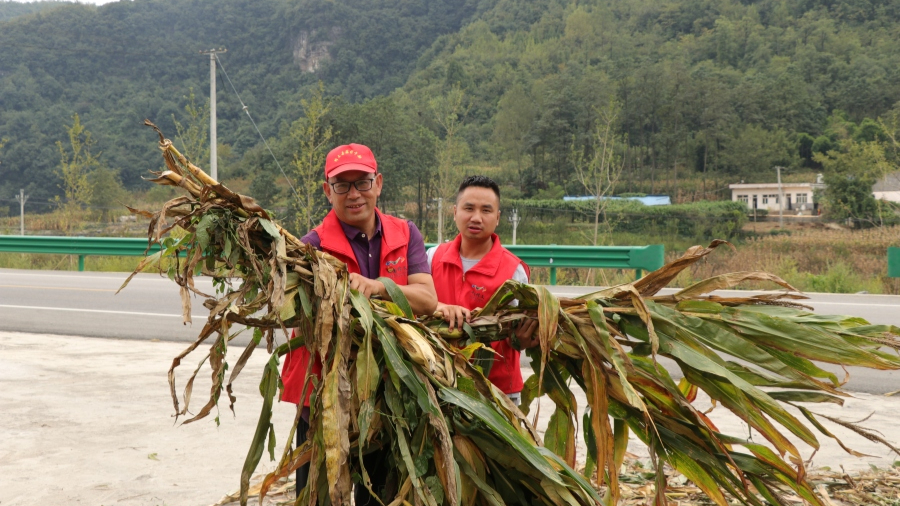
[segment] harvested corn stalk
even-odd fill
[[[211,339],[206,359],[212,369],[212,389],[206,404],[187,423],[203,418],[217,405],[224,390],[233,409],[232,384],[264,338],[269,357],[260,385],[264,405],[242,472],[241,501],[246,502],[249,479],[265,451],[275,460],[275,431],[270,419],[280,389],[279,358],[302,345],[323,363],[321,379],[313,378],[309,441],[292,449],[293,425],[275,470],[261,483],[260,502],[270,486],[305,463],[311,463],[309,485],[298,493],[297,504],[350,504],[352,486],[372,487],[362,457],[379,449],[388,461],[387,489],[377,491],[385,505],[612,505],[620,501],[619,472],[630,430],[648,445],[656,467],[655,505],[667,505],[664,463],[678,470],[718,504],[727,504],[725,492],[744,504],[785,504],[785,497],[799,497],[813,505],[827,504],[809,483],[799,450],[784,434],[785,430],[815,449],[820,444],[814,432],[834,438],[814,412],[798,403],[842,402],[841,380],[816,365],[816,361],[883,369],[900,369],[900,358],[880,348],[900,348],[897,327],[871,325],[856,317],[815,315],[799,302],[806,297],[790,293],[724,298],[709,294],[747,280],[766,280],[796,291],[779,277],[757,272],[723,274],[669,295],[657,295],[677,274],[724,243],[690,249],[685,255],[638,281],[571,299],[557,298],[543,287],[507,282],[463,330],[448,334],[447,324],[434,315],[416,320],[397,286],[382,277],[392,300],[368,300],[349,288],[346,265],[305,245],[274,222],[252,199],[231,192],[184,158],[156,128],[167,169],[152,181],[183,188],[188,193],[167,203],[155,213],[132,210],[150,218],[149,242],[162,244],[162,251],[143,260],[136,272],[163,258],[171,258],[168,274],[181,286],[185,321],[190,319],[191,292],[204,297],[209,316],[196,341],[174,360],[168,375],[176,416],[187,415],[196,369],[186,383],[182,404],[175,390],[175,370],[183,358]],[[526,380],[523,407],[539,395],[548,395],[556,405],[543,443],[525,414],[489,383],[470,359],[487,342],[507,338],[522,319],[538,318],[540,346],[528,351],[537,374]],[[719,432],[707,416],[691,404],[700,389],[717,404],[735,413],[768,440],[769,446]],[[254,328],[254,337],[226,377],[225,354],[235,322]],[[576,472],[575,431],[582,430],[588,447],[583,473]],[[685,378],[677,383],[655,360],[659,355],[674,359]],[[578,421],[571,381],[584,389],[588,402],[583,420]],[[192,279],[202,272],[213,277],[216,295],[201,294]],[[275,348],[273,333],[299,327],[297,337]],[[798,406],[811,427],[787,412],[784,405]],[[444,338],[462,338],[462,349],[448,346]],[[185,232],[177,239],[166,234],[177,226]],[[600,496],[591,479],[606,492]]]

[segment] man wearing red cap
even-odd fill
[[[414,313],[421,315],[432,314],[437,306],[437,298],[421,234],[412,222],[383,214],[375,206],[382,189],[383,179],[371,150],[362,144],[348,144],[333,149],[326,158],[323,191],[333,207],[321,224],[301,238],[302,242],[327,252],[346,263],[350,274],[350,287],[369,297],[377,295],[384,299],[390,299],[379,277],[387,277],[395,281],[408,300]],[[310,354],[306,347],[300,347],[287,355],[282,373],[284,388],[282,400],[293,403],[304,402],[305,409],[297,430],[298,446],[305,440],[308,427],[310,384],[304,395],[301,395]],[[387,469],[377,469],[383,464],[375,463],[376,469],[366,466],[375,490],[384,485],[378,481]],[[356,487],[356,505],[377,504],[364,487]],[[298,492],[307,482],[308,464],[297,471],[297,486]],[[322,364],[315,362],[309,374],[320,375]]]

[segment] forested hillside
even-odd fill
[[[209,60],[198,51],[223,46],[229,50],[219,58],[266,137],[276,137],[280,128],[301,116],[299,99],[322,78],[330,93],[338,92],[354,101],[385,93],[404,83],[419,55],[441,34],[458,31],[477,8],[464,0],[440,1],[417,0],[405,1],[359,0],[348,2],[264,0],[139,0],[111,3],[100,6],[68,4],[0,23],[0,138],[8,140],[0,151],[0,198],[8,199],[23,186],[36,202],[61,193],[54,171],[61,164],[57,140],[68,146],[67,129],[76,113],[93,136],[102,163],[119,172],[126,187],[136,188],[142,175],[160,165],[152,133],[140,124],[147,117],[175,137],[174,121],[191,121],[185,110],[192,87],[201,106],[209,91]],[[218,87],[218,134],[224,165],[237,165],[246,152],[260,141],[220,71]]]
[[[17,17],[41,11],[50,8],[57,7],[65,2],[47,0],[24,3],[10,0],[0,0],[0,22],[8,20]]]
[[[456,34],[439,38],[403,90],[419,102],[448,91],[449,85],[458,84],[468,97],[464,134],[474,158],[516,162],[517,169],[525,169],[525,190],[568,179],[568,191],[577,191],[578,183],[571,180],[573,138],[578,148],[590,149],[590,132],[604,112],[617,111],[617,132],[627,145],[625,178],[644,190],[675,192],[676,166],[683,177],[700,174],[729,180],[772,181],[774,165],[822,169],[813,157],[836,147],[844,136],[873,141],[872,120],[887,113],[900,98],[900,37],[900,1],[843,1],[625,0],[621,1],[501,0],[494,8]]]
[[[21,187],[43,202],[62,191],[54,172],[61,162],[56,140],[66,143],[75,112],[96,141],[101,163],[119,172],[126,188],[139,188],[141,175],[159,165],[152,135],[139,125],[147,117],[175,137],[175,120],[186,126],[192,121],[185,108],[192,87],[201,110],[208,90],[208,60],[197,51],[224,45],[223,65],[296,185],[302,187],[303,171],[293,167],[306,126],[323,133],[330,127],[332,144],[351,140],[372,144],[390,181],[389,200],[417,200],[421,212],[429,198],[446,194],[459,173],[486,171],[502,180],[508,196],[549,198],[587,192],[575,174],[607,147],[612,165],[622,172],[617,191],[669,193],[681,200],[722,198],[728,182],[773,180],[773,165],[789,167],[788,177],[805,177],[815,172],[874,177],[872,170],[896,167],[896,105],[900,97],[900,0],[479,0],[134,0],[100,6],[66,5],[0,23],[0,140],[0,199],[9,199]],[[253,193],[269,204],[288,205],[292,199],[280,175],[220,73],[218,107],[221,174],[254,182]],[[312,122],[308,112],[325,111]],[[319,80],[324,94],[316,99]]]

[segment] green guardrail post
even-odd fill
[[[638,268],[636,269],[635,270],[636,278],[634,279],[638,280],[642,278],[642,269]]]
[[[631,265],[638,265],[641,269],[652,270],[656,270],[663,266],[665,262],[664,253],[664,247],[661,243],[640,248],[636,248],[630,252]]]
[[[550,269],[550,284],[551,286],[555,286],[557,281],[557,276],[556,267],[551,266]],[[549,260],[549,264],[553,264],[554,260],[552,257]],[[555,246],[556,244],[551,242],[550,246]]]
[[[78,258],[78,269],[79,273],[84,271],[84,267],[85,255],[79,255]]]
[[[900,277],[900,247],[888,247],[888,277]]]

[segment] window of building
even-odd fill
[[[749,201],[748,195],[737,195],[737,200],[743,203],[747,204]]]
[[[762,198],[762,203],[765,204],[769,204],[770,202],[776,204],[779,202],[777,194],[771,194],[767,195],[763,195]]]
[[[807,203],[808,201],[808,194],[804,193],[797,193],[796,196],[796,203],[800,204]]]

